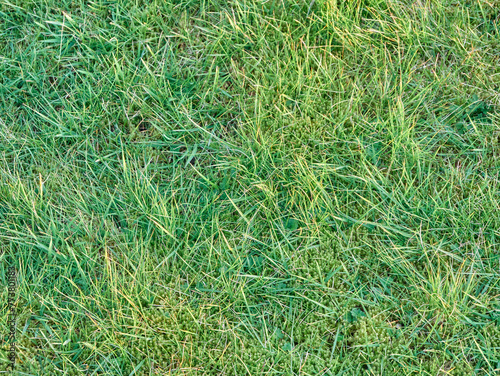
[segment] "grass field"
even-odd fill
[[[500,375],[500,2],[496,0],[313,0],[71,0],[0,0],[0,263],[2,290],[0,370],[8,372],[9,326],[7,271],[14,265],[17,273],[16,375]]]

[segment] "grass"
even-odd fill
[[[2,301],[7,302],[7,268],[13,264],[17,271],[16,375],[496,375],[500,369],[500,179],[500,21],[498,0],[360,0],[348,1],[234,0],[68,1],[0,0],[0,233]],[[1,370],[8,371],[8,307],[3,303],[0,318],[2,330]]]

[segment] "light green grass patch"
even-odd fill
[[[0,1],[0,245],[3,271],[13,264],[17,269],[17,374],[30,375],[495,375],[500,368],[499,234],[500,80],[499,1],[295,1],[275,0],[89,1]],[[8,332],[8,308],[4,303],[0,320],[5,339]],[[2,342],[1,367],[6,371],[8,343]],[[7,301],[6,272],[2,300]]]

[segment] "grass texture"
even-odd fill
[[[500,373],[500,2],[496,0],[303,0],[0,0],[0,236],[2,296],[0,370],[8,371],[7,269],[12,265],[17,269],[16,375],[494,375]]]

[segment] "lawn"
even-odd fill
[[[0,370],[15,375],[422,375],[498,375],[500,371],[500,0],[345,0],[0,0],[0,223],[1,333]],[[10,372],[10,314],[15,310],[16,360]],[[8,289],[9,271],[16,270],[15,306],[8,304],[14,291]]]

